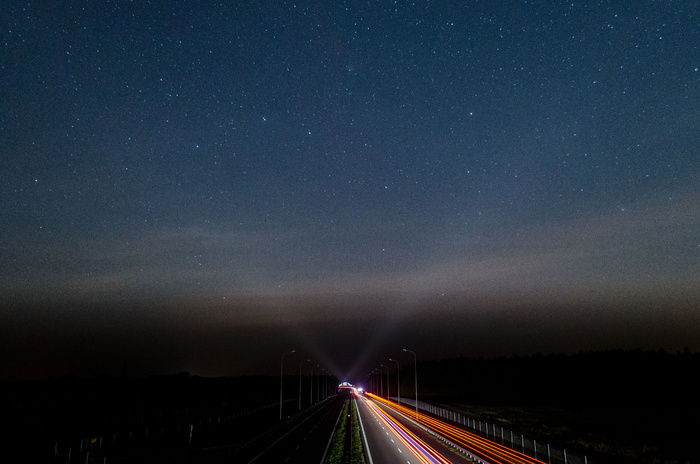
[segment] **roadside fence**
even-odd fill
[[[530,439],[519,433],[514,432],[496,424],[473,419],[458,412],[421,401],[418,401],[418,408],[423,411],[460,427],[465,430],[533,457],[549,464],[591,464],[586,455],[582,457],[567,452],[565,448],[559,449],[551,446],[547,443],[539,442],[535,439]],[[401,404],[415,407],[415,400],[408,398],[401,398]],[[394,396],[389,400],[396,401]]]
[[[166,418],[164,413],[154,414],[142,414],[121,425],[114,423],[109,427],[84,424],[80,429],[93,430],[87,434],[88,438],[65,439],[57,439],[54,444],[53,458],[55,463],[71,463],[102,462],[109,462],[106,456],[158,446],[185,449],[192,446],[193,437],[207,429],[232,422],[238,419],[268,410],[275,410],[280,406],[278,402],[245,410],[215,415],[191,411],[186,408],[176,410]],[[284,400],[284,403],[296,402],[296,399]]]

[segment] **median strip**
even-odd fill
[[[338,422],[337,422],[327,459],[322,460],[324,464],[339,464],[343,463],[358,464],[368,464],[364,451],[366,447],[363,443],[364,435],[354,398],[345,400]]]

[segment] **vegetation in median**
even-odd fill
[[[365,460],[362,439],[357,411],[354,405],[354,399],[347,399],[344,404],[333,440],[331,444],[329,456],[327,462],[329,464],[339,464],[345,462],[349,462],[345,458],[349,455],[351,464],[366,464]]]
[[[365,464],[365,457],[363,449],[363,444],[361,430],[359,424],[359,420],[357,407],[355,407],[355,399],[351,400],[352,430],[352,464]]]

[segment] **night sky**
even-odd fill
[[[451,356],[493,356],[621,348],[700,350],[700,5],[695,1],[327,1],[165,1],[29,2],[6,0],[0,6],[0,378],[40,378],[70,374],[143,375],[184,371],[206,376],[278,373],[281,353],[296,348],[287,368],[309,357],[341,378],[362,376],[390,357],[409,363],[414,359],[401,348],[410,348],[423,360]]]

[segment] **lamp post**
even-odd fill
[[[313,400],[313,388],[314,372],[315,368],[319,367],[318,363],[315,367],[312,367],[312,375],[310,381],[310,405],[314,403]]]
[[[386,399],[389,399],[390,394],[390,390],[389,373],[389,367],[384,365],[385,364],[380,364],[381,367],[385,367],[387,370],[387,380]]]
[[[407,349],[404,348],[403,351],[412,353],[414,357],[414,361],[415,381],[415,405],[416,415],[418,412],[418,403],[417,384],[418,386],[417,379],[417,357],[414,351]]]
[[[321,367],[317,375],[316,380],[316,402],[318,403],[320,399],[320,378],[322,373],[324,369],[325,368]]]
[[[400,404],[400,365],[398,361],[390,358],[389,361],[394,361],[397,365],[397,403]]]
[[[324,369],[323,386],[323,395],[322,395],[324,399],[328,398],[330,396],[329,389],[329,380],[331,373],[328,369]]]
[[[378,373],[379,381],[379,396],[382,397],[384,396],[384,392],[383,379],[382,373],[380,369],[376,368],[375,369],[373,372],[377,372]]]
[[[280,422],[282,419],[282,414],[283,392],[283,364],[285,355],[296,352],[294,351],[296,350],[292,350],[286,352],[282,354],[281,360],[280,379]]]
[[[299,364],[299,389],[298,402],[298,406],[299,412],[301,409],[301,399],[302,379],[302,374],[301,370],[302,368],[302,364],[305,362],[311,361],[311,359],[306,359],[308,360],[302,361]]]
[[[324,400],[327,396],[327,378],[330,372],[326,367],[320,367],[318,375],[316,384],[317,388],[316,401],[318,402]]]
[[[320,379],[319,391],[318,389],[319,396],[317,396],[317,400],[319,399],[326,400],[324,399],[328,396],[327,393],[327,379],[329,371],[324,367],[323,369],[322,367],[322,372],[323,376],[321,381]]]

